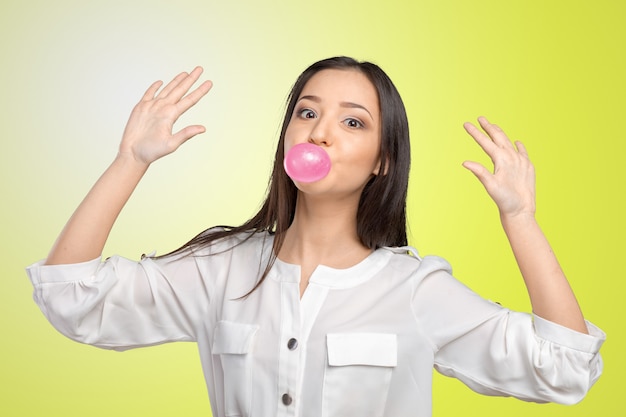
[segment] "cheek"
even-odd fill
[[[378,146],[374,147],[367,154],[363,156],[363,161],[367,163],[367,167],[363,166],[371,173],[377,175],[378,171],[380,167],[380,150]]]
[[[380,145],[373,141],[365,145],[359,144],[356,146],[355,153],[357,159],[363,167],[367,167],[368,168],[372,167],[378,163],[380,156]]]
[[[294,145],[300,142],[300,136],[298,127],[291,123],[289,123],[285,132],[284,143],[284,147],[285,153]]]
[[[293,141],[293,132],[290,124],[288,126],[285,132],[284,139],[283,147],[285,155],[294,144]]]

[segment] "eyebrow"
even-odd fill
[[[343,101],[339,103],[340,106],[346,108],[358,108],[363,110],[367,112],[372,119],[373,120],[374,120],[373,116],[367,108],[357,103]],[[302,96],[298,101],[305,99],[313,101],[317,103],[319,103],[322,101],[320,97],[312,95],[308,95],[306,96]]]

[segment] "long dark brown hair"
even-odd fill
[[[287,98],[287,104],[265,201],[257,214],[240,226],[211,228],[201,233],[179,248],[164,256],[188,252],[209,246],[217,240],[245,232],[249,234],[243,241],[251,237],[256,233],[265,232],[274,235],[272,253],[258,282],[252,291],[257,288],[265,278],[275,261],[284,241],[285,233],[294,219],[297,195],[297,189],[293,182],[287,175],[283,167],[285,133],[300,95],[307,82],[318,72],[327,69],[354,70],[363,73],[370,81],[377,91],[381,116],[380,174],[372,177],[365,187],[361,195],[357,212],[357,233],[363,245],[373,250],[383,246],[403,246],[407,244],[406,227],[406,201],[410,163],[410,145],[408,123],[405,109],[399,93],[390,79],[381,68],[371,62],[360,62],[352,58],[342,56],[325,59],[312,64],[298,77]]]

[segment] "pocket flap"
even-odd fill
[[[397,365],[397,338],[396,334],[375,333],[346,333],[342,334],[327,334],[327,340],[328,360],[330,366],[367,365],[371,366],[394,367]]]
[[[255,335],[259,327],[258,325],[246,324],[224,321],[219,321],[214,332],[212,354],[245,354],[251,351]]]

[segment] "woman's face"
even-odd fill
[[[329,69],[318,72],[308,81],[299,97],[285,133],[285,154],[294,145],[307,142],[323,147],[331,158],[331,170],[326,177],[315,183],[295,183],[302,192],[313,194],[330,193],[339,196],[354,195],[359,196],[372,175],[377,175],[380,164],[380,112],[377,91],[364,74],[355,70],[343,70]]]

